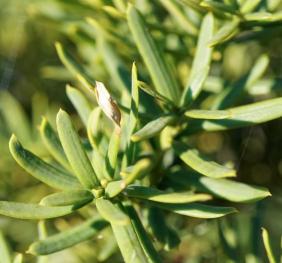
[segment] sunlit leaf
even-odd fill
[[[95,202],[97,208],[102,217],[113,225],[125,225],[129,224],[129,220],[128,216],[124,213],[119,206],[114,204],[109,200],[107,200],[103,198],[97,198]]]
[[[43,118],[39,129],[41,137],[41,138],[44,144],[52,156],[65,168],[69,171],[71,171],[70,165],[67,159],[59,139],[58,136],[48,121],[44,116]]]
[[[209,46],[213,47],[217,45],[221,44],[232,38],[233,36],[239,32],[239,26],[240,20],[235,18],[234,20],[225,24],[218,30],[210,41],[209,44]]]
[[[234,202],[242,202],[244,203],[257,201],[271,195],[267,188],[262,187],[250,185],[239,182],[234,181],[227,179],[216,179],[198,175],[190,171],[180,169],[175,171],[168,174],[169,179],[177,183],[190,188],[195,188],[199,191],[203,191],[224,199]]]
[[[73,205],[65,206],[54,206],[52,207],[39,205],[35,204],[25,203],[14,202],[4,201],[0,201],[0,214],[2,215],[20,219],[43,219],[54,218],[66,215],[71,213],[80,207],[78,207]]]
[[[6,240],[5,239],[5,238],[2,232],[0,230],[0,255],[1,255],[0,259],[0,263],[11,263],[12,261],[9,248]]]
[[[230,112],[230,117],[222,120],[210,120],[193,122],[193,125],[189,126],[189,132],[194,132],[200,130],[212,131],[216,131],[236,128],[254,125],[266,122],[275,119],[282,117],[282,98],[276,98],[274,99],[267,100],[233,108],[228,109],[229,114]]]
[[[187,204],[171,204],[157,203],[155,202],[151,205],[179,214],[191,217],[200,218],[216,218],[224,216],[228,214],[236,212],[236,209],[231,207],[224,207],[205,205],[197,203]]]
[[[92,201],[94,197],[92,193],[90,191],[84,190],[74,190],[70,191],[65,191],[49,195],[43,198],[40,202],[41,205],[50,206],[57,206],[76,205],[83,205],[88,203]]]
[[[192,102],[199,94],[201,90],[204,81],[208,74],[210,62],[211,62],[212,48],[208,44],[210,40],[211,40],[213,36],[214,26],[214,20],[213,15],[209,12],[204,18],[202,22],[200,31],[198,39],[196,52],[194,57],[191,71],[189,77],[188,82],[184,91],[183,92],[181,100],[181,105],[184,106]]]
[[[67,85],[66,89],[66,93],[68,97],[74,106],[84,124],[85,125],[86,125],[92,109],[89,103],[85,97],[82,93],[82,92],[75,88],[69,85]]]
[[[209,160],[200,154],[199,153],[196,149],[190,148],[188,145],[182,144],[178,142],[174,144],[174,148],[176,152],[179,156],[187,165],[195,170],[200,173],[209,177],[216,178],[231,177],[236,176],[236,171],[230,168],[220,165],[218,163]]]
[[[57,168],[47,163],[32,153],[22,147],[22,146],[15,136],[13,135],[10,140],[9,145],[11,153],[16,161],[21,166],[29,173],[37,179],[52,187],[59,189],[66,190],[70,189],[81,188],[82,187],[76,178]]]
[[[71,120],[68,114],[61,109],[57,115],[57,126],[59,137],[66,155],[71,166],[76,175],[80,181],[85,187],[90,188],[96,187],[100,184],[95,174],[92,166],[84,150],[80,140],[77,134],[72,125]]]
[[[147,67],[151,77],[158,92],[172,101],[177,105],[179,102],[179,88],[173,76],[166,63],[164,58],[146,27],[144,20],[140,12],[130,4],[127,11],[127,17],[129,26],[134,38],[135,42],[142,57]]]
[[[158,134],[167,126],[172,123],[176,120],[176,116],[172,115],[166,115],[168,116],[163,116],[156,119],[146,124],[146,125],[131,136],[131,140],[135,142],[151,138]]]
[[[28,121],[26,114],[20,104],[11,94],[6,91],[1,91],[0,94],[0,113],[4,120],[6,126],[11,135],[13,132],[19,138],[26,143],[29,143],[31,140],[31,128]]]
[[[207,194],[195,194],[187,192],[169,192],[161,191],[155,188],[140,186],[130,185],[132,186],[127,187],[125,191],[126,196],[137,198],[144,199],[156,202],[165,203],[173,203],[175,204],[186,203],[204,201],[210,200],[211,196]]]
[[[73,246],[87,240],[91,238],[108,225],[104,220],[93,218],[91,218],[81,224],[77,225],[78,226],[73,226],[68,230],[59,233],[48,237],[42,240],[32,243],[27,252],[36,255],[47,255]]]
[[[185,112],[185,116],[190,117],[188,118],[201,119],[210,119],[214,120],[221,119],[225,119],[230,117],[230,114],[228,110],[224,111],[225,110],[190,110]]]
[[[197,35],[198,31],[197,27],[190,21],[188,16],[185,13],[181,12],[181,8],[173,1],[175,0],[159,0],[168,11],[171,15],[182,28],[184,30],[189,34],[192,35]]]
[[[277,262],[274,256],[270,242],[268,231],[264,228],[262,228],[262,235],[264,246],[267,256],[269,263],[275,263]]]

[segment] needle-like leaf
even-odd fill
[[[88,119],[90,115],[92,109],[89,103],[85,97],[82,92],[75,88],[69,85],[67,85],[66,88],[66,93],[68,97],[74,106],[85,126],[86,124],[87,126]]]
[[[242,127],[249,126],[262,123],[275,119],[282,117],[282,98],[277,98],[246,105],[228,109],[229,114],[230,112],[230,117],[222,120],[214,120],[196,121],[192,123],[189,127],[189,134],[201,130],[212,131],[216,131],[237,128]]]
[[[187,192],[167,192],[159,190],[155,188],[140,186],[130,185],[132,186],[127,187],[125,191],[125,194],[130,197],[138,198],[162,203],[170,203],[174,204],[187,203],[205,201],[209,200],[213,197],[212,196],[207,194],[195,194]]]
[[[264,228],[262,228],[262,235],[264,246],[267,256],[269,263],[275,263],[277,262],[274,256],[271,245],[270,246],[270,241],[268,231]]]
[[[34,255],[46,255],[60,251],[67,248],[71,247],[84,241],[88,240],[94,236],[108,225],[106,221],[99,219],[95,218],[91,218],[83,223],[73,227],[68,230],[59,233],[48,237],[42,240],[32,243],[27,252]]]
[[[91,189],[91,188],[99,186],[99,182],[91,164],[82,145],[78,135],[74,129],[71,122],[69,115],[64,111],[60,110],[57,116],[57,126],[59,137],[69,162],[73,170],[82,184],[86,187]]]
[[[11,263],[12,261],[9,248],[4,236],[2,232],[0,230],[0,255],[1,255],[0,259],[0,263]]]
[[[31,128],[29,124],[28,119],[23,109],[19,103],[11,94],[6,91],[1,91],[0,94],[0,113],[10,133],[15,133],[23,142],[27,143],[31,142]]]
[[[11,138],[9,143],[10,151],[17,163],[29,173],[37,179],[52,187],[59,189],[66,190],[81,188],[82,187],[76,178],[53,166],[47,163],[32,153],[23,148],[22,146],[14,135]]]
[[[54,206],[52,207],[44,206],[36,204],[24,203],[4,201],[0,201],[0,214],[2,215],[20,219],[35,219],[35,220],[54,218],[66,215],[71,213],[77,209],[80,207],[78,207],[73,205],[63,206]]]
[[[230,168],[220,165],[213,161],[210,161],[205,158],[201,155],[199,153],[196,149],[191,148],[188,146],[178,142],[174,144],[174,148],[176,152],[183,161],[189,166],[200,173],[209,177],[215,178],[232,177],[236,176],[236,171]]]
[[[209,119],[213,120],[224,119],[231,117],[231,115],[228,110],[224,111],[225,110],[190,110],[185,112],[185,116],[196,119]]]
[[[40,201],[40,204],[46,206],[57,206],[76,205],[83,205],[88,203],[92,201],[94,198],[93,194],[90,191],[86,190],[73,190],[71,191],[65,191],[57,193],[52,194],[45,197]]]
[[[268,196],[272,196],[271,195],[267,188],[256,186],[250,185],[239,182],[234,181],[227,179],[218,179],[210,178],[205,176],[201,176],[185,169],[180,169],[168,174],[169,179],[176,183],[190,188],[194,188],[199,191],[203,191],[224,199],[234,202],[241,202],[245,203],[258,201]]]
[[[147,67],[151,77],[153,81],[157,91],[164,96],[172,101],[175,105],[179,105],[179,88],[177,83],[166,63],[164,58],[146,27],[144,20],[140,12],[136,8],[131,5],[129,5],[127,12],[128,23],[136,44],[141,55]]]
[[[206,205],[196,203],[188,204],[171,204],[157,203],[155,202],[151,205],[167,210],[171,211],[175,213],[192,217],[199,218],[216,218],[224,216],[228,214],[236,212],[236,209],[231,207],[222,207]]]
[[[67,159],[59,139],[56,133],[48,121],[44,116],[43,118],[39,129],[41,137],[41,138],[44,144],[52,156],[65,168],[69,171],[71,171],[70,165]]]
[[[198,96],[200,92],[205,79],[207,77],[210,65],[212,52],[212,48],[208,46],[208,42],[212,39],[213,35],[214,27],[214,20],[213,16],[210,12],[203,19],[198,40],[196,52],[193,62],[191,71],[190,73],[188,82],[184,91],[183,92],[181,100],[181,106],[185,106],[191,103]]]
[[[131,140],[135,142],[143,140],[148,139],[158,134],[167,126],[172,123],[176,120],[176,116],[172,115],[166,115],[168,116],[163,116],[156,119],[146,124],[146,125],[131,136]]]
[[[113,225],[125,225],[129,224],[130,221],[128,217],[118,206],[118,205],[113,204],[110,200],[107,200],[103,198],[97,198],[95,202],[97,209],[103,218],[109,222]]]

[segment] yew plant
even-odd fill
[[[166,215],[173,213],[180,217],[214,219],[238,212],[234,203],[248,203],[258,201],[271,195],[267,188],[246,184],[234,179],[237,173],[233,164],[222,164],[210,159],[198,150],[193,142],[193,136],[200,132],[215,132],[255,125],[282,117],[282,97],[271,98],[239,106],[235,101],[245,93],[256,93],[254,85],[263,75],[270,62],[266,55],[260,56],[248,74],[238,81],[220,88],[217,94],[205,95],[213,63],[214,47],[225,45],[247,29],[257,34],[257,27],[261,31],[270,26],[275,27],[281,23],[281,14],[254,12],[258,7],[257,1],[173,1],[159,0],[160,3],[184,30],[175,34],[185,34],[195,40],[195,44],[188,44],[194,49],[188,78],[184,86],[180,83],[178,74],[171,64],[176,63],[178,58],[167,57],[159,45],[165,38],[157,39],[150,29],[158,28],[158,24],[151,16],[148,22],[135,5],[124,1],[113,1],[113,5],[107,5],[100,1],[96,1],[100,11],[119,21],[118,25],[126,28],[127,34],[123,36],[109,27],[110,17],[104,25],[102,17],[95,18],[88,14],[77,34],[75,41],[86,41],[88,46],[92,43],[96,54],[102,55],[111,80],[104,83],[58,41],[55,46],[60,59],[74,79],[75,87],[67,85],[66,94],[79,115],[83,128],[78,131],[70,114],[62,108],[56,115],[56,128],[44,115],[39,130],[40,137],[50,157],[45,159],[30,150],[25,140],[12,135],[9,144],[10,152],[17,163],[28,173],[54,190],[52,194],[45,196],[38,204],[7,201],[0,201],[0,214],[14,218],[39,220],[40,240],[35,239],[26,252],[39,257],[57,252],[76,245],[108,231],[104,242],[110,246],[103,260],[108,259],[118,248],[125,262],[166,262],[165,250],[169,251],[178,246],[181,240],[177,229],[166,222]],[[47,220],[73,214],[74,212],[82,218],[81,222],[64,231],[53,234],[48,234]],[[190,9],[198,14],[199,26],[186,16],[181,7]],[[264,239],[270,260],[275,260],[270,247],[266,230],[264,230]],[[118,56],[114,46],[118,45],[127,56]],[[10,254],[4,252],[6,263],[12,262]],[[130,71],[125,66],[123,59],[133,64]],[[21,262],[23,256],[17,256],[14,262]],[[165,25],[160,31],[169,30]],[[216,29],[216,20],[220,27]],[[80,4],[84,9],[87,4]]]

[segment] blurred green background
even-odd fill
[[[41,114],[47,114],[52,118],[59,107],[64,107],[70,112],[74,112],[65,94],[65,84],[74,80],[62,65],[53,46],[55,41],[61,41],[67,49],[72,50],[94,76],[103,81],[113,83],[114,81],[99,50],[97,42],[85,24],[85,16],[100,19],[101,25],[106,28],[112,25],[103,20],[109,15],[101,8],[102,4],[112,5],[116,1],[34,0],[0,0],[0,91],[9,91],[21,105],[31,123],[32,146],[40,155],[45,156],[44,148],[36,134]],[[233,161],[238,171],[238,179],[244,182],[269,187],[272,196],[256,204],[238,206],[240,213],[215,221],[200,220],[181,218],[168,218],[181,230],[182,242],[180,247],[167,254],[167,262],[183,263],[210,262],[229,262],[228,253],[236,258],[236,262],[266,262],[261,237],[261,227],[263,226],[269,230],[277,258],[281,254],[282,215],[282,120],[278,119],[259,126],[218,133],[202,133],[195,136],[196,146],[204,153],[215,156],[220,162]],[[264,75],[249,95],[242,98],[237,105],[282,95],[282,26],[270,29],[255,37],[243,33],[233,40],[215,49],[213,75],[218,77],[210,85],[210,89],[238,81],[248,73],[260,55],[267,54],[270,62]],[[0,198],[4,200],[14,200],[37,201],[50,190],[28,176],[12,159],[8,151],[7,144],[11,131],[5,129],[4,117],[0,115],[1,138],[0,143]],[[23,252],[37,235],[36,223],[0,217],[0,226],[8,240],[13,251]],[[181,83],[188,76],[193,50],[184,50],[185,43],[190,41],[188,37],[179,38],[172,34],[156,30],[155,35],[161,41],[168,34],[165,48],[169,56],[178,61],[175,70]],[[181,35],[186,34],[170,16],[164,7],[157,1],[144,1],[137,2],[152,23],[166,24]],[[63,254],[66,262],[95,262],[91,257],[91,246],[99,246],[99,240],[95,240],[85,246],[79,246],[54,256],[47,262],[61,262]],[[125,68],[129,71],[133,60],[140,60],[129,42],[127,49],[116,49],[122,59]],[[221,238],[221,229],[225,229],[230,245],[234,249],[229,252]],[[113,34],[122,35],[126,30],[121,22],[116,28],[112,28]],[[66,222],[58,220],[55,224],[63,229],[65,224],[72,224],[71,219]],[[282,10],[280,1],[268,1],[273,3],[276,11]],[[120,258],[115,255],[106,262],[119,262]],[[3,108],[7,98],[1,92]],[[262,6],[267,1],[260,1]],[[192,37],[192,47],[195,41]],[[144,78],[148,78],[144,72]],[[34,260],[31,256],[29,260]]]

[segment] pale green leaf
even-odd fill
[[[270,242],[268,231],[264,228],[262,228],[262,235],[264,246],[267,256],[269,263],[275,263],[277,262],[274,256]]]
[[[244,14],[249,13],[255,10],[258,5],[263,1],[260,0],[245,0],[240,7],[240,12]]]
[[[73,126],[70,118],[68,114],[61,109],[57,115],[57,126],[59,137],[66,155],[71,166],[76,175],[80,181],[85,187],[90,188],[97,187],[99,186],[99,182],[94,171],[92,166],[81,143],[80,139]]]
[[[27,252],[36,255],[46,255],[60,251],[73,246],[82,242],[90,239],[100,231],[105,228],[108,224],[104,220],[93,218],[91,218],[81,224],[77,225],[78,226],[73,226],[68,230],[59,233],[48,237],[42,240],[32,243]]]
[[[187,204],[173,204],[155,203],[155,202],[151,205],[167,210],[171,211],[175,213],[191,217],[200,218],[216,218],[224,216],[228,214],[236,212],[236,209],[235,209],[231,207],[224,207],[205,205],[197,203]]]
[[[130,4],[127,11],[128,24],[136,44],[141,55],[147,67],[151,77],[154,83],[156,90],[161,94],[172,101],[175,105],[179,105],[179,88],[177,83],[163,57],[152,37],[147,29],[143,18],[139,11]]]
[[[102,112],[100,107],[96,107],[91,113],[88,120],[87,127],[87,133],[89,141],[90,142],[92,147],[97,151],[98,151],[98,143],[97,139],[99,132],[99,122],[101,114],[101,112]]]
[[[271,195],[267,188],[262,187],[250,185],[239,182],[234,181],[227,179],[216,179],[198,175],[186,170],[178,170],[180,171],[175,171],[168,175],[170,180],[177,183],[190,188],[195,188],[199,191],[203,191],[224,199],[234,202],[241,202],[245,203],[258,201],[266,197]]]
[[[213,15],[209,12],[204,18],[202,22],[197,44],[196,52],[193,61],[192,68],[190,73],[188,82],[184,91],[183,92],[181,100],[181,105],[184,106],[190,104],[198,96],[200,92],[205,79],[207,76],[210,65],[212,52],[212,48],[208,44],[210,40],[211,40],[213,36],[214,26],[214,20]]]
[[[20,166],[37,179],[52,187],[64,190],[68,190],[82,187],[76,178],[57,168],[47,163],[32,153],[23,148],[22,146],[15,136],[13,135],[10,140],[9,145],[11,154]]]
[[[184,90],[181,99],[181,104],[183,107],[187,106],[192,103],[192,102],[199,94],[208,75],[209,71],[209,66],[205,66],[207,67],[202,68],[202,70],[196,73]]]
[[[59,139],[56,133],[48,121],[44,116],[43,118],[39,129],[41,137],[41,138],[44,144],[52,156],[65,168],[69,171],[71,171],[70,165],[67,159]]]
[[[31,128],[27,117],[26,114],[20,104],[11,94],[6,91],[1,91],[0,94],[0,113],[10,134],[12,133],[16,134],[18,138],[19,138],[26,143],[32,142],[31,141]]]
[[[0,255],[1,255],[0,259],[0,263],[11,263],[12,261],[10,253],[10,250],[6,240],[2,232],[0,230]]]
[[[189,127],[189,132],[194,132],[200,130],[212,131],[216,131],[236,128],[254,125],[262,123],[282,117],[282,98],[274,98],[276,99],[271,99],[246,105],[233,108],[227,109],[230,114],[230,117],[222,120],[216,120],[196,121],[192,123]]]
[[[190,192],[168,192],[159,190],[155,188],[140,186],[130,185],[130,186],[126,188],[125,193],[127,196],[137,198],[144,199],[156,202],[165,203],[173,203],[175,204],[196,202],[209,200],[213,197],[207,194],[194,194]]]
[[[139,98],[139,94],[138,85],[139,85],[137,73],[137,69],[135,64],[134,62],[132,66],[131,89],[131,102],[130,109],[129,120],[126,137],[126,146],[125,151],[122,162],[122,167],[124,167],[130,165],[134,159],[134,150],[135,146],[131,139],[132,134],[135,132],[138,124],[138,118]]]
[[[226,110],[190,110],[185,112],[185,116],[190,117],[188,118],[201,119],[209,119],[214,120],[221,119],[225,119],[230,117],[230,114],[228,110],[224,111]]]
[[[228,22],[225,24],[218,30],[210,41],[209,44],[210,47],[214,47],[215,46],[223,43],[230,39],[239,32],[240,28],[239,29],[240,20],[236,18],[232,20],[234,21]]]
[[[115,127],[111,137],[110,140],[107,153],[105,160],[105,165],[107,173],[108,174],[110,178],[113,178],[115,174],[115,170],[117,165],[117,159],[120,145],[121,133],[120,127],[115,125]]]
[[[124,64],[123,61],[116,52],[114,47],[109,44],[105,37],[101,34],[100,33],[97,39],[98,39],[98,46],[101,51],[105,64],[112,78],[116,88],[120,91],[121,94],[126,94],[126,98],[128,99],[129,97],[130,79],[130,75],[127,68]]]
[[[220,14],[220,13],[225,12],[228,14],[240,15],[239,14],[239,13],[234,6],[225,4],[218,1],[210,0],[205,0],[200,3],[200,6],[207,8],[207,9]]]
[[[151,160],[145,158],[140,160],[133,166],[131,167],[130,172],[122,172],[120,173],[123,178],[122,180],[115,181],[109,182],[107,186],[106,187],[105,192],[108,197],[111,198],[117,195],[125,189],[127,185],[131,184],[131,183],[140,178],[141,178],[147,174],[150,170],[152,166],[152,164]]]
[[[85,84],[90,85],[90,87],[92,82],[93,84],[93,80],[92,79],[86,71],[84,67],[77,62],[71,54],[64,49],[61,43],[57,42],[55,44],[56,50],[60,59],[65,66],[71,73],[73,76],[77,78],[79,76],[81,76],[81,80],[79,77],[78,80],[82,82],[83,86],[85,87]],[[86,83],[83,82],[84,80]]]
[[[65,191],[57,193],[52,194],[45,197],[40,201],[40,204],[46,206],[56,206],[77,205],[84,205],[92,201],[94,198],[93,194],[90,191],[86,190],[73,190],[69,191]]]
[[[88,119],[92,110],[90,104],[82,92],[75,88],[69,85],[67,85],[66,88],[66,93],[68,97],[72,103],[79,115],[85,126],[87,125]]]
[[[71,213],[80,207],[72,205],[66,206],[54,206],[52,207],[44,206],[36,204],[24,203],[4,201],[0,201],[0,214],[6,216],[21,219],[33,219],[37,220],[44,219],[54,218],[66,215]]]
[[[23,254],[17,254],[14,258],[13,263],[22,263],[23,261]]]
[[[176,152],[182,161],[184,161],[187,165],[203,175],[214,178],[232,177],[236,176],[236,171],[230,168],[221,165],[213,161],[206,160],[208,159],[201,155],[200,155],[198,151],[184,144],[178,142],[174,144],[174,148]]]
[[[131,140],[135,142],[151,138],[158,134],[167,126],[172,123],[176,120],[176,116],[172,115],[168,115],[166,116],[162,116],[146,124],[146,125],[131,136]]]
[[[126,225],[130,223],[128,216],[123,212],[119,206],[114,204],[109,200],[103,198],[99,198],[95,200],[95,203],[98,211],[102,217],[113,225]]]
[[[182,28],[184,30],[189,34],[194,36],[197,35],[198,31],[197,27],[190,21],[188,16],[184,13],[181,11],[180,6],[177,5],[174,1],[175,0],[160,0],[160,1],[162,4],[167,10],[175,20]]]

